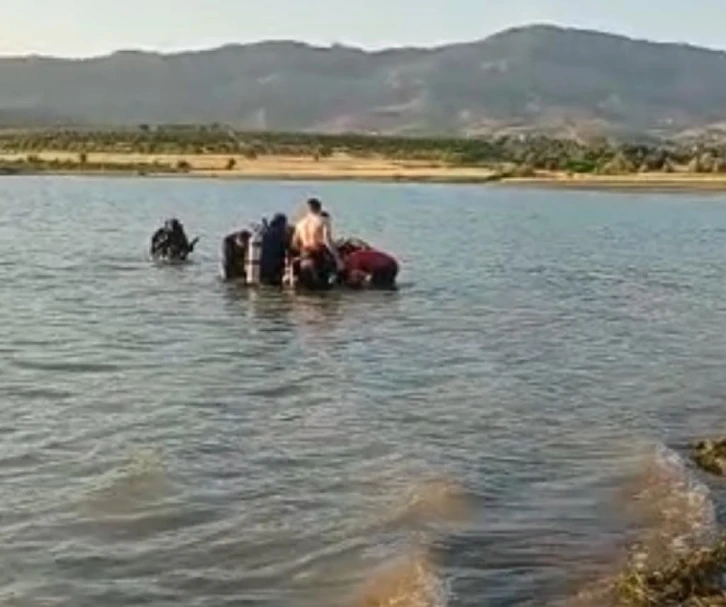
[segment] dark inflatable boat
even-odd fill
[[[285,215],[277,214],[268,222],[265,218],[258,224],[228,234],[223,240],[220,255],[220,272],[223,280],[237,282],[251,287],[266,286],[315,291],[324,291],[338,288],[351,289],[395,289],[399,268],[397,260],[389,254],[373,247],[366,242],[356,238],[343,239],[336,242],[336,248],[343,262],[343,270],[339,272],[334,263],[310,263],[290,247],[293,228],[289,224]]]

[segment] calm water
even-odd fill
[[[0,181],[0,604],[13,606],[240,605],[321,606],[389,605],[420,606],[542,605],[577,601],[583,590],[613,574],[630,544],[637,541],[648,547],[703,541],[715,527],[723,495],[691,469],[684,451],[687,441],[726,428],[726,197],[686,195],[641,195],[520,190],[465,186],[294,184],[170,180],[11,178]],[[366,238],[399,255],[403,268],[399,293],[299,297],[242,291],[218,282],[217,250],[224,233],[278,209],[292,213],[313,192],[327,202],[339,233]],[[202,239],[192,265],[157,268],[146,257],[149,236],[172,213]]]

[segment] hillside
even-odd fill
[[[341,46],[322,48],[289,41],[227,46],[212,50],[168,55],[130,51],[84,60],[32,57],[0,59],[0,125],[84,123],[95,125],[136,125],[142,123],[222,123],[245,129],[336,132],[353,131],[410,134],[482,134],[496,131],[539,130],[558,135],[602,131],[673,135],[726,121],[726,53],[677,44],[652,43],[596,32],[537,25],[507,30],[480,41],[425,49],[395,49],[373,52]]]

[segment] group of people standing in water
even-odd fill
[[[353,288],[393,288],[399,270],[397,261],[391,256],[357,239],[345,239],[338,241],[334,239],[330,214],[324,210],[319,199],[311,198],[306,201],[306,214],[292,226],[284,214],[278,213],[269,222],[265,221],[251,230],[245,229],[231,233],[224,238],[221,253],[221,275],[226,280],[243,280],[248,285],[295,286],[317,290],[331,288],[337,284]],[[176,219],[170,221],[152,237],[152,256],[161,257],[159,242],[169,250],[173,243],[178,241],[174,249],[183,252],[177,256],[183,260],[193,248]]]

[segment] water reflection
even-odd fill
[[[255,325],[258,331],[272,331],[288,329],[299,331],[304,335],[330,336],[343,326],[359,323],[373,323],[400,312],[402,299],[401,291],[359,291],[349,292],[338,290],[320,293],[299,293],[273,287],[250,289],[239,283],[225,283],[222,287],[227,308],[235,313],[241,312],[244,318]]]

